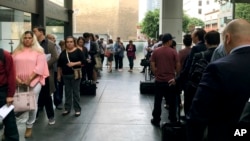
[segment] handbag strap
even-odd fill
[[[70,64],[69,56],[67,50],[65,50],[67,59]],[[73,66],[72,68],[71,66],[72,70],[74,70]]]
[[[66,56],[69,63],[70,63],[69,56],[68,57],[68,53],[69,52],[65,51],[66,52]]]
[[[20,91],[20,86],[17,86],[17,93],[21,92]],[[30,88],[31,87],[27,86],[27,92],[30,92]]]

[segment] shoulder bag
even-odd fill
[[[19,87],[21,86],[18,86],[16,91],[13,97],[14,112],[22,112],[34,110],[37,108],[36,100],[34,92],[30,90],[30,88],[28,85],[26,91],[22,92],[20,92]]]

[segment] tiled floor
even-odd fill
[[[81,96],[82,113],[80,117],[75,117],[73,111],[68,116],[61,116],[61,110],[55,110],[56,116],[56,125],[48,125],[48,120],[45,114],[45,111],[40,114],[33,128],[33,134],[31,138],[27,139],[24,138],[26,114],[22,115],[18,120],[18,125],[20,136],[20,141],[93,141],[161,141],[161,133],[159,128],[152,126],[150,122],[154,95],[141,95],[139,91],[139,82],[145,78],[140,72],[142,68],[135,68],[133,72],[129,73],[127,67],[122,72],[114,71],[109,74],[105,68],[101,73],[102,75],[97,86],[98,87],[96,96]],[[166,118],[166,110],[163,108],[163,123]]]

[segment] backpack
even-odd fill
[[[200,52],[202,53],[199,53],[201,57],[201,58],[194,62],[196,63],[193,65],[192,66],[190,76],[191,83],[193,87],[197,88],[202,76],[202,75],[206,68],[209,63],[209,61],[207,61],[205,57],[205,53],[204,52]],[[196,56],[195,54],[194,59]]]

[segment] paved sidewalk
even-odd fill
[[[80,117],[75,117],[73,110],[68,116],[62,116],[60,110],[55,110],[55,117],[56,121],[55,125],[48,125],[48,120],[46,116],[45,111],[40,113],[39,117],[33,127],[33,134],[31,138],[27,139],[24,138],[25,126],[25,122],[27,118],[27,114],[24,114],[18,118],[18,125],[20,136],[20,141],[161,141],[161,133],[159,128],[152,126],[150,122],[154,95],[141,95],[139,91],[139,82],[145,78],[140,72],[142,68],[135,68],[132,73],[128,72],[128,68],[124,68],[123,72],[113,71],[112,73],[108,73],[106,67],[101,73],[102,77],[98,80],[99,82],[96,96],[81,96],[82,113]],[[163,115],[162,119],[167,119],[166,110],[163,108]]]

